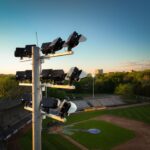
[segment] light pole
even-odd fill
[[[92,74],[93,82],[93,100],[95,97],[95,86],[94,88],[95,80],[95,74]]]
[[[32,149],[35,150],[41,150],[41,132],[42,118],[40,108],[40,103],[42,98],[41,95],[41,91],[40,74],[40,52],[38,47],[32,47],[32,86],[32,110],[33,108],[32,115],[32,145]]]
[[[86,39],[84,36],[74,31],[69,37],[67,41],[66,42],[61,39],[62,38],[58,38],[51,42],[45,43],[43,43],[41,49],[35,45],[27,45],[23,48],[17,47],[14,53],[15,57],[20,57],[22,60],[24,57],[28,58],[32,58],[26,61],[31,61],[32,59],[32,71],[31,69],[32,74],[29,79],[30,79],[32,75],[32,83],[19,83],[20,86],[32,86],[32,107],[30,106],[23,107],[27,110],[32,112],[32,150],[41,150],[42,148],[41,139],[42,119],[42,115],[45,115],[49,117],[63,122],[65,121],[64,114],[68,114],[67,115],[76,111],[76,105],[72,102],[71,101],[69,106],[67,102],[66,101],[65,107],[62,111],[63,117],[59,115],[55,115],[45,112],[41,109],[42,93],[42,87],[46,87],[46,98],[47,96],[47,87],[55,88],[68,89],[76,89],[74,88],[76,87],[72,86],[72,82],[78,80],[82,70],[78,70],[78,68],[74,67],[74,70],[72,70],[73,77],[71,74],[69,77],[70,84],[66,85],[46,83],[41,83],[40,79],[41,71],[41,63],[42,65],[44,59],[50,59],[51,57],[55,57],[68,55],[72,55],[73,53],[72,48],[76,47],[79,43],[85,41]],[[25,72],[21,71],[20,73],[18,70],[18,77],[16,76],[20,81],[25,80],[27,80]],[[60,50],[64,47],[67,47],[67,51],[66,51],[62,53],[55,53],[55,52]],[[41,50],[44,55],[40,57],[40,52]],[[67,105],[67,110],[66,108]]]

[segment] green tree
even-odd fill
[[[53,97],[61,99],[64,99],[66,96],[66,92],[64,90],[60,89],[48,88],[48,97]]]
[[[17,82],[16,81],[13,76],[8,75],[6,76],[1,76],[0,79],[0,98],[14,98],[19,96],[23,92],[22,88],[19,87]]]
[[[133,90],[133,85],[129,83],[125,84],[120,84],[116,87],[115,92],[115,93],[121,95],[129,97],[127,96],[133,96],[134,95]]]

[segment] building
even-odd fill
[[[103,74],[103,69],[96,69],[95,71],[95,75],[99,75]]]

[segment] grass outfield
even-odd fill
[[[72,115],[67,118],[67,120],[66,124],[71,124],[76,122],[80,122],[81,121],[90,119],[95,117],[98,116],[105,114],[107,111],[105,110],[98,110],[94,111],[88,112],[83,112],[75,114]]]
[[[74,145],[60,136],[61,135],[55,134],[47,134],[46,132],[42,134],[42,149],[45,150],[78,150],[78,148]],[[32,148],[32,134],[31,130],[29,131],[19,139],[20,147],[21,145],[21,150],[31,150]]]
[[[150,105],[145,105],[143,106],[139,106],[127,108],[124,108],[112,110],[106,111],[107,114],[114,115],[122,117],[124,117],[136,120],[141,121],[145,123],[150,124]]]
[[[133,133],[132,133],[128,130],[124,129],[112,124],[101,121],[91,121],[89,119],[105,114],[115,115],[129,118],[142,121],[149,124],[150,122],[150,105],[147,105],[143,106],[139,106],[135,107],[118,109],[112,110],[102,110],[90,112],[84,112],[77,114],[72,115],[68,117],[68,120],[65,125],[75,123],[81,121],[88,120],[90,121],[88,121],[84,123],[80,123],[75,127],[81,128],[81,127],[86,129],[89,128],[99,128],[103,131],[102,134],[95,136],[100,136],[101,137],[101,141],[96,141],[98,140],[97,138],[93,138],[95,135],[91,135],[86,133],[75,133],[75,134],[71,136],[82,144],[90,148],[91,149],[96,149],[96,143],[102,150],[109,149],[114,146],[120,144],[125,141],[133,137]],[[46,133],[45,132],[42,136],[43,146],[43,150],[51,149],[56,150],[60,149],[62,150],[79,149],[73,145],[65,139],[58,135],[54,135],[54,134],[50,135]],[[31,140],[32,142],[31,135],[31,131],[27,132],[22,138],[21,137],[19,142],[23,148],[23,150],[30,150],[31,148]],[[49,118],[43,121],[44,128],[45,127],[47,123],[51,121]]]
[[[106,122],[97,120],[91,120],[81,123],[78,124],[72,127],[74,129],[87,129],[96,128],[101,130],[101,133],[99,134],[90,134],[86,132],[80,132],[82,131],[74,132],[74,133],[71,137],[89,149],[94,149],[109,150],[118,145],[127,141],[135,136],[134,133],[134,132],[128,130]]]
[[[117,145],[125,142],[134,137],[134,132],[128,130],[106,122],[97,120],[91,120],[77,124],[71,128],[85,129],[96,128],[101,130],[101,133],[96,135],[91,134],[84,132],[76,132],[70,137],[72,138],[78,142],[82,144],[89,149],[94,149],[109,150],[116,146]],[[61,135],[53,134],[47,134],[45,131],[42,135],[42,149],[45,150],[50,150],[48,149],[56,150],[60,150],[58,149],[65,150],[78,150],[78,148],[65,139],[60,136]],[[20,137],[20,141],[22,149],[23,150],[31,150],[31,148],[32,142],[31,144],[32,139],[31,130],[29,132],[25,134],[21,139]]]
[[[100,110],[89,112],[82,112],[79,114],[75,114],[69,117],[68,116],[67,123],[68,124],[69,124],[77,122],[84,120],[87,120],[91,118],[105,114],[114,115],[128,118],[144,122],[145,123],[146,123],[150,124],[150,105],[144,105],[142,106],[138,106],[127,108],[122,108],[110,110]]]

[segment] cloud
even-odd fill
[[[107,73],[108,72],[121,72],[126,71],[124,72],[129,71],[135,70],[138,71],[149,69],[150,69],[150,60],[141,60],[139,61],[134,61],[122,62],[119,64],[117,64],[113,66],[109,67],[110,66],[100,67],[104,70],[103,71]],[[90,69],[87,71],[91,73],[95,72],[96,68],[91,68],[93,69]]]
[[[120,68],[121,68],[126,71],[135,70],[141,70],[150,69],[150,60],[145,60],[143,61],[131,61],[122,63],[119,67]]]

